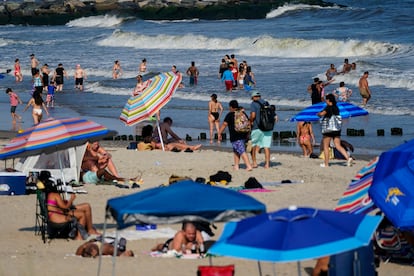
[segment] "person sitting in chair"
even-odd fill
[[[39,176],[38,179],[44,184],[46,193],[48,220],[53,223],[60,224],[70,222],[74,218],[76,218],[79,224],[83,226],[89,235],[100,235],[93,226],[92,217],[92,212],[91,207],[89,203],[83,203],[75,205],[73,203],[76,198],[76,194],[71,194],[70,199],[65,201],[61,196],[60,192],[57,185],[50,177],[50,172],[46,171],[42,171]],[[78,229],[75,239],[78,240],[82,240],[83,238],[79,230]]]

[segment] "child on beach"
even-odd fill
[[[49,106],[54,107],[54,96],[56,87],[53,81],[50,81],[50,84],[48,86],[48,93],[46,99],[46,106],[49,107]]]
[[[20,121],[21,121],[22,117],[17,114],[16,111],[17,106],[19,103],[22,104],[22,102],[21,100],[15,92],[13,92],[11,88],[7,88],[6,90],[6,94],[8,94],[10,98],[10,104],[11,108],[10,109],[12,120],[12,130],[16,130],[16,119]]]

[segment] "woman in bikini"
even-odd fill
[[[211,95],[211,100],[209,103],[208,119],[210,132],[210,144],[214,143],[213,142],[213,133],[214,125],[218,134],[219,129],[220,117],[223,111],[223,108],[221,103],[217,101],[217,97],[216,93]]]
[[[16,82],[20,82],[23,81],[23,77],[21,72],[21,68],[20,64],[19,59],[15,59],[15,63],[14,67],[15,71],[14,73]]]
[[[36,91],[33,93],[33,97],[31,98],[26,106],[23,111],[24,113],[31,105],[33,108],[32,113],[34,125],[35,125],[39,124],[42,118],[42,112],[44,109],[48,117],[49,115],[49,113],[47,108],[45,105],[40,93]]]
[[[301,147],[303,151],[303,156],[306,157],[310,157],[310,156],[313,152],[313,146],[315,143],[315,139],[314,134],[312,128],[312,124],[309,122],[298,122],[297,125],[297,141]]]
[[[49,180],[45,180],[44,184],[46,188],[47,196],[47,202],[48,218],[50,222],[55,223],[65,223],[70,221],[75,216],[81,225],[85,227],[86,231],[91,235],[100,235],[93,226],[92,219],[92,213],[91,206],[87,203],[83,203],[76,205],[72,205],[77,195],[71,194],[70,200],[63,200],[56,186]],[[78,230],[77,236],[74,238],[81,241],[82,237]]]
[[[121,76],[122,72],[121,64],[120,64],[119,60],[116,60],[114,63],[114,65],[112,69],[112,75],[113,79],[117,79]]]

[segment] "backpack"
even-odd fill
[[[275,111],[266,101],[266,104],[262,104],[261,102],[257,102],[260,104],[260,119],[259,124],[258,126],[260,130],[265,131],[269,131],[274,129],[275,119]]]
[[[249,119],[243,110],[239,109],[234,112],[234,127],[236,132],[238,132],[245,133],[250,131],[251,129],[250,123]]]

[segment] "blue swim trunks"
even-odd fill
[[[238,155],[242,155],[245,151],[245,140],[237,140],[233,142],[232,143],[233,152],[237,153]]]
[[[259,129],[253,129],[251,133],[252,146],[258,146],[261,148],[269,148],[271,147],[272,137],[272,131],[263,131]]]
[[[88,171],[84,173],[82,179],[84,183],[96,184],[102,181],[103,181],[103,179],[99,179],[96,172]]]

